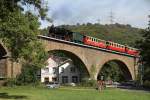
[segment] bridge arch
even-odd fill
[[[126,80],[124,81],[132,80],[133,78],[133,76],[129,66],[126,62],[120,59],[108,59],[110,60],[102,61],[104,62],[98,65],[100,66],[96,76],[98,80],[98,78],[101,76],[99,76],[101,72],[107,63],[108,65],[109,62],[113,62],[117,64],[118,66],[116,67],[120,67],[118,68],[122,71],[124,79]],[[110,66],[111,68],[111,65]]]
[[[1,58],[6,55],[7,55],[7,49],[2,45],[4,44],[0,43],[0,58]]]
[[[6,61],[7,57],[6,58],[7,54],[7,51],[5,47],[4,46],[0,40],[0,78],[1,80],[0,81],[4,79],[6,77],[7,71],[6,66],[7,68],[7,59]]]
[[[76,54],[70,51],[66,50],[56,49],[51,50],[47,51],[50,53],[59,53],[59,52],[63,53],[69,58],[73,61],[74,65],[77,66],[80,72],[81,78],[90,78],[90,74],[89,70],[88,70],[86,65],[82,59],[80,58],[81,57]]]

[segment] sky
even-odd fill
[[[98,22],[102,24],[110,24],[110,12],[112,12],[114,23],[127,24],[129,24],[133,26],[134,27],[142,28],[146,28],[148,23],[148,14],[150,14],[150,0],[44,0],[48,2],[48,9],[49,7],[48,16],[53,20],[53,24],[56,25],[68,24],[73,25],[71,24],[81,23],[81,24],[89,22],[92,23],[98,23]],[[41,21],[41,28],[44,28],[51,25],[52,24],[45,21]]]

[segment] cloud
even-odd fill
[[[137,27],[146,27],[147,23],[147,15],[150,14],[150,0],[117,0],[119,1],[113,0],[75,0],[77,1],[71,0],[48,0],[49,6],[50,7],[49,16],[53,19],[55,24],[57,25],[64,24],[69,24],[84,23],[89,22],[94,23],[98,20],[96,19],[100,19],[102,24],[110,23],[109,21],[110,11],[112,10],[114,14],[115,20],[116,22],[121,23],[130,24]],[[41,25],[44,26],[44,24]]]
[[[72,16],[73,12],[69,7],[68,4],[64,4],[59,7],[53,12],[52,13],[52,19],[57,20],[65,20]]]

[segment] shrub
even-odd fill
[[[16,85],[16,79],[14,78],[9,78],[6,80],[6,84],[5,82],[4,86],[8,86],[12,87]]]
[[[150,81],[148,80],[144,81],[143,87],[144,86],[146,88],[150,88]]]
[[[39,81],[37,77],[37,71],[40,69],[38,67],[31,65],[26,65],[22,67],[21,74],[16,77],[16,84],[19,85],[26,85],[30,84],[34,85],[38,85]]]
[[[85,80],[82,80],[80,84],[78,84],[79,86],[86,87],[91,87],[96,88],[97,84],[96,80],[90,79],[92,80],[87,79],[83,79]]]

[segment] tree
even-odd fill
[[[143,37],[144,38],[139,41],[137,41],[137,46],[140,50],[141,60],[142,63],[143,61],[144,71],[144,80],[149,80],[150,82],[150,22],[149,20],[149,25],[147,29],[143,30],[141,33]],[[150,15],[149,16],[150,18]]]
[[[47,52],[44,51],[44,48],[41,42],[37,40],[37,36],[40,32],[39,31],[40,22],[39,24],[38,19],[41,18],[43,20],[48,20],[47,15],[46,17],[46,12],[48,9],[43,6],[42,3],[43,0],[0,0],[0,38],[4,43],[8,49],[11,53],[11,60],[19,62],[23,63],[22,64],[22,72],[17,78],[17,82],[30,83],[37,81],[36,71],[41,67],[45,65],[44,64],[47,58]],[[23,8],[26,6],[31,6],[35,8],[38,13],[36,14],[26,9]]]
[[[17,85],[21,85],[34,84],[32,85],[38,84],[38,78],[37,77],[38,73],[37,73],[39,70],[39,68],[35,66],[29,64],[29,66],[27,63],[25,66],[24,64],[21,70],[22,73],[19,75],[18,75],[16,79],[17,79],[16,82]]]
[[[25,62],[29,62],[33,64],[33,63],[39,66],[44,62],[44,58],[46,57],[46,53],[43,48],[42,44],[37,40],[37,35],[39,34],[39,30],[38,29],[40,25],[40,24],[38,21],[39,18],[45,19],[47,18],[46,15],[47,8],[43,7],[42,2],[42,0],[1,0],[0,3],[0,37],[8,49],[11,53],[11,56],[12,60],[17,61],[21,60]],[[29,11],[23,12],[24,10],[23,5],[25,6],[30,5],[34,6],[37,9],[38,13],[39,14],[35,15],[31,12]]]
[[[24,11],[26,9],[22,6],[27,6],[31,7],[32,6],[36,9],[38,13],[37,16],[41,17],[42,19],[46,19],[47,17],[47,16],[46,12],[48,11],[47,6],[42,5],[44,4],[44,0],[1,0],[0,3],[1,10],[0,8],[1,15],[2,15],[4,16],[0,16],[1,19],[2,17],[2,19],[9,16],[6,15],[8,15],[12,12],[16,12],[18,10]]]
[[[19,62],[21,62],[23,66],[22,69],[22,73],[17,77],[18,81],[22,82],[26,81],[26,83],[31,83],[37,81],[36,76],[36,70],[43,66],[47,58],[47,54],[44,50],[44,48],[41,42],[37,40],[37,36],[40,32],[39,31],[40,22],[39,24],[38,19],[41,18],[43,20],[48,20],[47,15],[46,17],[46,12],[48,9],[43,6],[42,3],[43,0],[0,0],[0,38],[4,43],[8,49],[11,54],[11,60]],[[24,8],[26,6],[31,6],[35,8],[38,13],[36,14]],[[24,80],[23,81],[20,79],[24,78]]]

